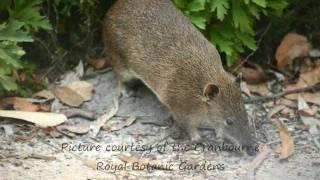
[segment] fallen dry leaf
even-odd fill
[[[250,90],[248,89],[247,84],[245,81],[243,81],[240,83],[240,87],[241,91],[245,93],[246,95],[251,96]]]
[[[91,129],[90,136],[90,137],[95,138],[99,132],[101,128],[106,122],[107,121],[111,119],[118,111],[119,107],[119,103],[117,98],[114,98],[113,101],[113,107],[111,107],[110,111],[106,113],[101,116],[95,121],[91,124],[90,129]]]
[[[304,114],[301,115],[312,116],[313,116],[318,112],[319,108],[316,106],[314,105],[312,106],[308,109],[307,110],[303,110]]]
[[[78,124],[76,125],[61,125],[59,126],[60,130],[66,130],[73,133],[78,134],[85,134],[89,132],[90,131],[90,127],[86,125],[82,124]]]
[[[275,106],[277,104],[279,104],[275,101],[268,101],[262,104],[266,105],[264,106],[270,108],[271,108]]]
[[[255,176],[255,170],[259,167],[260,167],[264,160],[267,159],[267,158],[271,151],[269,147],[266,146],[259,151],[260,152],[253,161],[251,161],[249,165],[249,169],[247,174],[247,178],[250,180],[254,180],[256,179]]]
[[[285,90],[291,90],[295,89],[302,88],[318,84],[319,82],[320,84],[320,66],[316,68],[315,68],[311,71],[303,73],[301,73],[299,78],[297,82],[298,83],[292,84],[288,84],[285,88]]]
[[[36,111],[40,110],[39,104],[35,104],[28,99],[27,98],[15,97],[11,97],[9,98],[5,98],[0,100],[0,108],[4,108],[10,106],[14,108],[16,110],[32,112],[36,112]]]
[[[318,93],[308,93],[292,94],[286,95],[285,97],[291,100],[295,100],[297,101],[299,96],[300,96],[307,102],[315,104],[320,105],[320,92],[316,92]]]
[[[90,83],[86,81],[75,81],[65,86],[67,87],[75,92],[82,97],[84,101],[88,101],[92,99],[93,85]]]
[[[46,112],[50,112],[51,110],[51,104],[49,103],[41,103],[43,104],[39,104],[39,106],[40,110]]]
[[[75,117],[80,117],[92,120],[97,119],[95,112],[92,112],[81,109],[73,108],[68,108],[66,109],[60,109],[59,112],[65,114],[68,118]]]
[[[62,137],[62,134],[61,133],[57,131],[56,127],[45,127],[47,128],[43,128],[41,129],[44,134],[49,135],[54,138],[58,138]]]
[[[292,137],[290,136],[286,126],[285,125],[282,121],[278,120],[276,121],[280,136],[281,144],[280,159],[286,159],[294,153],[294,141]]]
[[[98,58],[100,59],[96,59],[89,61],[89,64],[95,68],[96,69],[101,69],[105,68],[109,66],[109,61],[107,59],[103,58]]]
[[[267,77],[263,70],[260,66],[256,65],[254,65],[255,68],[244,67],[244,66],[240,68],[240,73],[241,71],[244,80],[249,84],[255,84],[265,82],[267,79]]]
[[[76,134],[67,130],[60,126],[57,126],[56,128],[58,132],[67,136],[71,138],[77,137],[76,136]]]
[[[310,50],[311,50],[311,45],[308,41],[306,37],[296,33],[288,33],[282,40],[276,51],[275,58],[276,58],[278,67],[284,67],[291,64],[294,59],[299,57],[303,57],[308,55]]]
[[[320,121],[317,119],[313,117],[310,117],[300,116],[301,119],[304,124],[309,126],[310,128],[309,127],[309,132],[313,135],[319,135],[320,131],[318,130],[318,126],[320,129]]]
[[[29,141],[33,139],[35,136],[36,138],[37,133],[39,129],[35,127],[33,127],[32,132],[30,134],[26,134],[21,136],[19,136],[14,140],[19,141]]]
[[[281,114],[286,116],[293,117],[294,117],[295,111],[293,109],[286,107],[280,111]]]
[[[278,145],[274,148],[274,152],[277,154],[280,154],[281,152],[281,145],[280,144]]]
[[[261,83],[263,84],[254,84],[256,85],[251,84],[247,84],[247,86],[250,91],[250,92],[258,94],[262,96],[268,95],[270,92],[270,90],[268,88],[266,83]]]
[[[312,136],[313,134],[312,138],[315,144],[319,149],[320,147],[320,140],[319,136],[320,132],[318,128],[319,127],[320,129],[320,123],[319,119],[317,119],[313,117],[308,117],[301,115],[300,114],[300,118],[304,124],[310,127],[308,130],[309,131]]]
[[[135,123],[136,117],[131,116],[133,117],[130,117],[125,120],[119,119],[112,121],[108,121],[103,127],[103,129],[110,132],[115,131],[117,131],[124,128],[125,127],[130,126],[134,121]]]
[[[300,115],[311,116],[315,115],[317,112],[318,108],[316,106],[312,106],[312,108],[309,107],[309,106],[303,98],[299,95],[298,98],[298,110]]]
[[[275,106],[269,111],[267,115],[267,119],[271,120],[272,117],[279,112],[285,108],[285,106],[283,105],[277,105]]]
[[[130,116],[130,117],[126,119],[126,126],[128,126],[132,124],[136,121],[136,117],[132,116]]]
[[[84,101],[84,100],[80,95],[69,88],[67,87],[60,86],[57,86],[50,88],[50,91],[62,102],[72,107],[79,107]]]
[[[296,124],[295,129],[299,130],[306,131],[310,129],[310,125],[302,124],[298,125],[297,126]]]
[[[288,107],[293,108],[297,108],[297,106],[296,102],[293,101],[288,99],[282,98],[281,98],[279,103]]]
[[[298,110],[300,111],[304,109],[309,109],[309,107],[303,98],[299,95],[298,98]]]
[[[49,132],[49,135],[54,138],[59,138],[63,137],[63,134],[59,132],[56,130]]]
[[[19,119],[19,120],[23,120],[34,123],[39,126],[41,127],[45,127],[56,126],[66,121],[67,119],[65,115],[61,114],[54,113],[34,112],[13,111],[8,111],[0,110],[0,117],[10,118]]]
[[[43,98],[49,100],[51,100],[55,98],[55,97],[51,91],[47,90],[44,90],[40,91],[32,95],[33,98],[38,98],[36,97],[40,98]]]

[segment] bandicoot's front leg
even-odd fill
[[[175,121],[177,122],[178,126],[182,128],[183,130],[187,132],[192,142],[199,142],[201,140],[201,136],[200,136],[198,131],[199,123],[196,119],[190,119],[188,118],[193,116],[191,115],[179,115],[175,117]]]

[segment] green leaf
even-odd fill
[[[226,22],[227,23],[222,23],[212,26],[211,27],[212,30],[215,31],[224,38],[229,41],[232,41],[234,37],[234,29],[231,24]]]
[[[16,45],[15,43],[5,41],[0,43],[0,61],[4,62],[7,66],[12,66],[12,67],[17,69],[22,67],[19,61],[20,57],[25,53],[22,48]]]
[[[236,44],[234,46],[235,49],[234,50],[236,54],[243,53],[245,50],[243,45],[240,41],[236,40]]]
[[[251,4],[247,5],[249,11],[256,19],[260,20],[259,8],[255,5],[254,4]]]
[[[262,13],[266,16],[268,16],[268,11],[264,9],[262,9]]]
[[[186,0],[174,0],[174,2],[178,8],[183,9],[186,7],[186,2],[187,4]]]
[[[288,6],[288,2],[286,1],[280,1],[270,0],[270,3],[269,1],[267,6],[275,10],[274,14],[277,16],[281,16],[283,14],[283,10]]]
[[[205,9],[205,6],[206,0],[194,0],[190,2],[187,6],[187,10],[191,12],[196,12],[201,11]]]
[[[234,53],[233,46],[234,45],[233,42],[221,35],[219,31],[216,30],[218,29],[211,29],[210,34],[210,41],[217,46],[217,48],[221,51],[219,52],[223,52],[228,56],[232,55]]]
[[[245,4],[249,4],[250,0],[244,0]]]
[[[249,34],[238,32],[236,32],[236,35],[239,40],[247,47],[252,50],[255,51],[257,47],[256,44],[255,40],[253,36]]]
[[[283,0],[269,0],[267,6],[273,9],[281,11],[285,9],[288,5],[288,2]]]
[[[267,7],[267,3],[266,0],[252,0],[252,2],[253,2],[261,7],[266,8]]]
[[[254,33],[252,26],[251,19],[248,15],[245,10],[239,3],[239,1],[232,1],[232,13],[233,21],[235,28],[241,29],[239,30],[242,32],[246,32],[251,34],[255,34]]]
[[[211,3],[211,11],[216,11],[217,15],[217,18],[222,21],[223,21],[227,13],[227,11],[229,8],[229,2],[226,0],[212,0]]]
[[[27,33],[27,32],[22,31],[21,28],[22,27],[24,23],[16,21],[12,20],[14,21],[9,21],[9,23],[7,24],[0,24],[0,40],[5,41],[22,42],[32,42],[33,40]]]
[[[24,23],[27,27],[30,27],[36,29],[40,28],[48,30],[52,29],[51,28],[50,23],[46,17],[41,15],[40,12],[40,5],[42,4],[42,0],[16,0],[15,2],[15,6],[11,9],[9,9],[10,20],[11,19],[17,20]]]
[[[206,22],[207,22],[206,18],[202,16],[197,16],[190,14],[186,14],[194,25],[198,27],[200,29],[204,30],[206,26]]]
[[[17,90],[17,84],[15,83],[15,79],[4,74],[0,73],[0,83],[3,88],[8,91],[13,91]]]
[[[236,58],[238,54],[239,53],[234,52],[234,53],[228,56],[227,57],[227,66],[229,66],[229,67],[235,63]]]

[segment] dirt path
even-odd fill
[[[255,157],[241,156],[235,153],[223,152],[197,150],[183,151],[183,147],[188,146],[188,138],[174,140],[170,135],[176,131],[175,127],[141,123],[142,121],[159,122],[169,116],[168,112],[146,88],[140,88],[137,93],[137,97],[124,98],[120,99],[120,106],[117,116],[133,116],[138,117],[135,123],[128,127],[115,132],[100,131],[96,139],[92,139],[87,135],[77,136],[73,138],[66,137],[57,139],[44,135],[42,131],[38,132],[37,136],[27,141],[15,141],[16,138],[30,133],[30,127],[18,122],[14,124],[10,121],[0,121],[0,179],[90,179],[165,179],[183,178],[188,179],[248,179],[247,175],[250,163]],[[257,170],[255,176],[257,180],[298,179],[320,179],[320,153],[307,132],[303,132],[302,137],[295,140],[295,154],[287,160],[280,162],[273,150]],[[89,80],[95,86],[95,94],[92,100],[84,104],[81,108],[88,111],[95,112],[99,115],[109,110],[112,106],[112,100],[116,93],[116,84],[113,73],[110,72]],[[253,111],[259,113],[257,132],[258,137],[264,142],[270,142],[279,140],[277,129],[275,125],[265,120],[265,112],[256,106],[249,106],[248,111],[251,116]],[[93,122],[79,118],[72,118],[66,123],[73,124],[81,123],[89,125]],[[90,145],[100,146],[100,150],[85,151],[78,145]],[[133,165],[136,160],[139,164],[140,169],[153,166],[161,166],[162,170],[137,170],[137,164]],[[201,133],[207,141],[214,139],[213,133],[205,131]],[[124,152],[120,149],[112,151],[112,147],[122,147],[126,145],[128,149]],[[290,133],[297,122],[292,120],[288,125]],[[209,141],[216,145],[222,142]],[[166,150],[157,149],[166,146]],[[180,143],[179,151],[175,150]],[[205,166],[205,170],[198,169]],[[124,161],[129,161],[125,165]]]

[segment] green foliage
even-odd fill
[[[48,30],[51,28],[49,22],[45,17],[40,14],[40,6],[43,0],[1,0],[0,5],[1,14],[7,14],[6,18],[2,18],[0,22],[0,92],[4,90],[9,91],[14,91],[18,89],[17,84],[12,74],[16,70],[22,69],[24,67],[21,59],[25,52],[21,45],[22,43],[27,42],[33,42],[32,33],[36,32],[39,28]]]
[[[183,11],[186,16],[188,16],[195,26],[202,30],[203,32],[211,42],[217,46],[218,50],[226,55],[228,65],[233,64],[236,57],[247,49],[254,51],[256,50],[255,31],[254,23],[263,16],[281,15],[282,12],[287,5],[287,0],[174,0],[175,4]]]
[[[32,83],[33,70],[37,64],[37,68],[45,68],[50,67],[46,73],[48,78],[52,73],[52,78],[67,68],[65,66],[76,64],[80,57],[83,58],[90,53],[87,51],[96,51],[98,45],[102,50],[101,37],[101,22],[108,5],[109,7],[114,0],[0,0],[0,94],[4,92],[13,92],[23,95],[28,93],[37,88],[40,84]],[[25,82],[17,82],[14,77],[17,73],[22,72],[27,75]],[[56,71],[57,67],[61,69]]]

